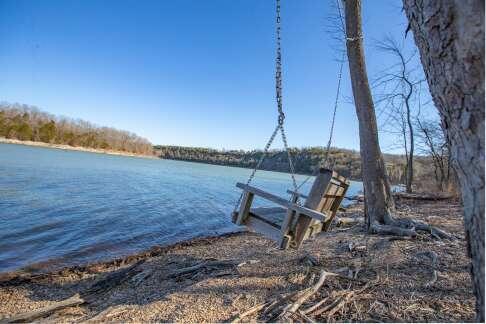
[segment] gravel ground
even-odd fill
[[[469,263],[466,253],[460,205],[454,201],[404,201],[398,202],[397,216],[421,219],[457,235],[459,239],[452,241],[440,241],[424,233],[412,240],[401,240],[390,237],[367,235],[361,223],[334,228],[305,243],[300,250],[278,250],[273,242],[253,233],[238,233],[215,238],[200,239],[164,248],[155,248],[147,252],[111,262],[72,268],[41,275],[17,272],[3,275],[0,279],[0,318],[6,319],[16,314],[36,310],[85,291],[96,281],[140,260],[144,261],[139,267],[140,273],[82,305],[65,308],[38,320],[52,322],[93,322],[106,321],[139,322],[226,322],[253,307],[314,285],[322,269],[340,274],[326,278],[321,288],[299,308],[299,313],[289,313],[279,318],[263,309],[243,318],[243,321],[257,321],[280,320],[301,322],[311,320],[320,321],[465,322],[474,321],[474,299],[468,271]],[[203,266],[183,274],[176,274],[177,270],[218,261],[230,259],[235,265],[225,266]],[[339,215],[362,220],[362,205],[355,205]],[[301,315],[306,309],[324,299],[322,306]]]

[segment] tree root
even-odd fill
[[[388,216],[386,224],[381,224],[375,221],[370,226],[370,232],[374,234],[391,235],[400,236],[413,237],[417,236],[417,231],[427,232],[437,239],[455,240],[457,238],[455,236],[447,232],[429,224],[425,223],[421,221],[410,219],[393,219]]]

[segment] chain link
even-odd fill
[[[282,92],[282,64],[281,41],[281,21],[280,10],[281,12],[280,0],[276,0],[276,36],[277,42],[276,47],[277,45],[276,52],[276,70],[275,77],[276,97],[278,113],[278,125],[283,126],[285,118],[285,115],[283,111]]]
[[[255,176],[256,172],[260,167],[263,161],[269,150],[269,149],[275,138],[279,129],[280,129],[280,125],[277,125],[272,134],[270,138],[265,146],[262,154],[254,169],[252,171],[246,183],[247,186],[251,183]],[[234,207],[234,212],[236,212],[240,204],[243,197],[243,192],[239,197]]]
[[[320,167],[324,167],[331,168],[328,162],[330,149],[333,137],[335,122],[336,113],[338,106],[340,94],[342,78],[343,70],[346,54],[345,50],[343,48],[339,69],[337,87],[332,119],[328,142],[325,151],[323,160],[319,163],[311,175],[310,175],[298,186],[299,190],[312,176],[316,175]],[[344,20],[341,12],[341,8],[338,0],[336,0],[337,4],[338,13],[343,30],[345,34],[345,29]],[[350,39],[344,39],[348,41]]]
[[[297,194],[299,188],[296,181],[295,174],[295,169],[288,143],[286,133],[284,128],[285,114],[283,110],[282,91],[282,68],[281,33],[281,21],[280,10],[281,12],[280,0],[276,0],[276,45],[275,82],[276,98],[278,114],[277,126],[275,128],[270,138],[265,146],[261,157],[247,180],[246,185],[249,185],[253,180],[257,171],[260,167],[270,148],[270,147],[280,129],[280,131],[285,151],[286,151],[294,190]],[[244,194],[242,193],[236,203],[233,211],[236,212],[240,204]]]

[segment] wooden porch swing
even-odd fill
[[[275,240],[280,248],[285,249],[290,247],[299,248],[304,240],[329,229],[350,184],[348,180],[329,168],[325,167],[320,167],[314,172],[315,180],[308,195],[299,194],[299,189],[311,176],[306,179],[301,185],[297,186],[294,171],[294,166],[288,146],[284,126],[285,117],[282,105],[282,90],[280,18],[280,0],[276,0],[276,11],[277,15],[276,24],[277,51],[276,60],[276,94],[278,114],[278,123],[266,145],[262,155],[245,184],[241,183],[235,185],[243,191],[235,206],[232,216],[233,223],[247,226],[249,229]],[[294,190],[287,190],[290,200],[272,194],[250,185],[257,171],[261,165],[279,131],[287,154]],[[325,153],[325,158],[321,165],[326,166],[333,134],[335,118],[338,102],[344,59],[343,55],[339,71],[337,91],[329,139]],[[255,195],[277,205],[276,207],[267,207],[251,208]],[[304,200],[303,204],[298,203],[302,199]]]
[[[237,187],[243,190],[243,198],[238,213],[234,214],[233,222],[238,225],[244,225],[255,232],[262,234],[276,241],[279,247],[283,249],[290,247],[299,248],[304,240],[329,229],[349,186],[349,181],[335,172],[321,167],[307,196],[290,190],[286,191],[292,196],[290,200],[285,199],[249,185],[237,183]],[[251,208],[255,195],[280,206],[276,207],[267,207]],[[299,198],[306,199],[302,206],[296,202]]]

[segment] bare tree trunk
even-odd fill
[[[468,248],[472,261],[471,273],[476,301],[477,321],[484,322],[485,318],[484,309],[484,262],[484,233],[484,117],[485,94],[484,89],[484,0],[453,0],[447,1],[425,0],[403,0],[405,10],[419,50],[431,93],[441,116],[444,130],[450,143],[452,164],[457,174],[461,189],[464,207],[464,221],[468,244]]]
[[[411,120],[411,114],[410,99],[412,95],[413,91],[413,87],[411,83],[406,79],[405,74],[405,66],[403,70],[404,79],[409,87],[408,93],[405,98],[406,113],[407,119],[407,124],[409,131],[409,137],[410,149],[408,155],[407,165],[406,186],[406,192],[411,193],[412,191],[412,187],[414,175],[413,165],[414,153],[414,148],[415,144],[414,139],[414,129]]]
[[[361,0],[345,0],[345,13],[347,44],[347,52],[355,106],[359,122],[360,149],[364,189],[366,196],[366,213],[371,230],[373,223],[386,224],[391,217],[390,213],[394,208],[394,202],[392,197],[383,159],[379,144],[375,111],[366,70],[362,38],[361,17]]]

